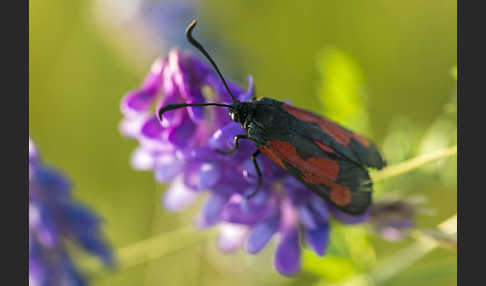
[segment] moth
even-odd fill
[[[205,106],[218,106],[227,108],[232,119],[243,127],[246,133],[235,136],[233,148],[228,151],[218,150],[223,154],[231,154],[237,150],[239,141],[245,139],[253,141],[258,149],[252,154],[252,160],[258,175],[258,182],[254,192],[246,196],[250,198],[257,193],[262,183],[262,175],[256,157],[263,154],[287,172],[307,186],[310,190],[342,211],[349,214],[356,215],[364,213],[371,204],[372,200],[372,183],[366,167],[381,169],[386,166],[386,162],[373,143],[364,137],[351,131],[329,119],[280,101],[269,98],[256,99],[246,102],[239,101],[232,93],[215,62],[201,44],[193,38],[192,31],[196,24],[195,19],[186,30],[186,39],[207,58],[218,74],[228,92],[232,98],[232,104],[210,103],[168,104],[159,109],[158,119],[162,119],[162,114],[170,110],[192,106],[200,107]]]

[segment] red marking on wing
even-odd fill
[[[259,146],[259,150],[263,153],[270,159],[278,165],[285,170],[287,169],[285,165],[282,161],[273,151],[268,148],[264,146]]]
[[[278,156],[280,160],[284,160],[288,162],[299,169],[303,173],[308,173],[318,177],[326,178],[326,179],[334,181],[336,180],[339,174],[339,166],[338,162],[329,159],[323,158],[312,157],[307,159],[303,159],[297,152],[296,147],[287,142],[278,140],[273,140],[268,143],[271,150],[274,154]]]
[[[338,162],[329,159],[312,157],[304,160],[297,152],[296,147],[287,142],[278,140],[273,140],[268,142],[270,149],[263,146],[260,147],[262,152],[272,154],[268,157],[278,164],[282,164],[283,159],[299,169],[301,173],[303,181],[312,184],[322,184],[330,189],[330,193],[329,197],[336,205],[341,206],[348,205],[351,201],[351,193],[350,189],[335,182],[339,174],[339,166]]]
[[[312,122],[317,124],[326,132],[333,136],[335,140],[345,146],[347,146],[350,142],[351,138],[358,140],[363,146],[368,147],[372,144],[367,140],[361,136],[351,132],[345,129],[336,123],[330,120],[316,115],[308,111],[297,108],[293,106],[287,104],[283,104],[282,108],[297,118],[303,121],[308,122]]]
[[[313,184],[322,184],[330,189],[330,193],[329,197],[336,205],[343,206],[349,204],[351,201],[351,192],[349,188],[314,175],[314,174],[306,172],[302,172],[302,177],[304,181]]]
[[[349,204],[351,201],[351,192],[349,188],[348,187],[344,187],[340,185],[336,185],[336,186],[331,188],[330,198],[336,205],[343,206]]]
[[[316,145],[318,145],[319,148],[328,153],[335,153],[335,151],[333,149],[326,145],[322,143],[317,140],[313,140]]]

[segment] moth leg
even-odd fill
[[[256,157],[261,153],[260,150],[258,150],[254,152],[251,157],[257,173],[258,177],[257,186],[253,192],[249,194],[246,195],[246,198],[249,199],[258,193],[259,190],[262,184],[262,176],[261,171],[257,162]]]
[[[217,150],[215,151],[223,155],[230,155],[234,153],[238,148],[239,144],[238,141],[241,139],[248,139],[248,135],[244,134],[240,135],[238,135],[234,137],[234,144],[232,149],[228,151],[221,150]]]

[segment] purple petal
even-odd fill
[[[385,227],[380,231],[380,235],[385,239],[391,241],[395,241],[399,240],[404,237],[404,233],[400,230],[395,228],[389,227]]]
[[[148,110],[152,104],[157,94],[148,91],[144,89],[136,90],[127,93],[123,98],[121,104],[121,111],[124,115],[128,117],[132,117],[144,112]]]
[[[213,186],[220,180],[221,172],[220,168],[216,165],[214,164],[206,163],[201,166],[201,167],[199,183],[200,187],[203,189],[211,188]]]
[[[220,215],[224,208],[224,207],[228,200],[228,197],[216,194],[212,194],[209,198],[205,203],[202,210],[201,219],[199,223],[199,227],[208,227],[213,225],[217,223],[221,220]]]
[[[44,246],[53,247],[58,243],[58,239],[57,235],[59,232],[52,217],[48,214],[44,207],[42,208],[41,215],[41,220],[38,225],[40,226],[36,229],[38,241]]]
[[[120,123],[119,128],[120,133],[126,137],[135,138],[139,135],[142,127],[148,118],[149,117],[145,114],[141,114],[140,116],[128,118],[123,119]]]
[[[252,254],[255,254],[262,250],[267,244],[273,236],[278,230],[279,224],[279,215],[274,215],[256,225],[252,230],[249,237],[246,246],[246,251]]]
[[[185,184],[196,190],[205,190],[212,187],[217,183],[218,183],[221,177],[221,171],[218,165],[210,163],[202,163],[198,162],[194,164],[191,164],[185,168],[184,179]]]
[[[277,248],[274,262],[276,268],[278,272],[286,276],[290,276],[294,275],[298,273],[300,269],[300,252],[299,237],[297,229],[294,228],[282,234],[282,238],[280,243]]]
[[[141,129],[141,135],[147,137],[145,138],[154,139],[159,139],[163,130],[163,129],[158,119],[154,116],[153,117],[147,120],[143,125]]]
[[[166,191],[163,197],[162,203],[165,208],[170,211],[179,211],[185,207],[190,204],[197,198],[199,194],[186,187],[183,183],[181,178],[176,178],[174,181]]]
[[[160,60],[158,60],[152,65],[151,70],[145,79],[140,89],[136,90],[130,92],[125,95],[121,102],[121,111],[124,115],[128,117],[132,117],[144,112],[148,110],[153,103],[156,97],[160,87],[162,79],[163,62]]]
[[[314,217],[314,215],[312,211],[307,207],[299,207],[298,209],[300,222],[305,228],[310,229],[316,229],[317,227],[317,223]]]
[[[204,118],[204,112],[205,108],[203,107],[188,107],[188,112],[191,119],[196,123],[201,122]],[[204,98],[200,89],[198,86],[197,90],[193,90],[191,93],[191,98],[192,99],[188,100],[188,103],[201,103],[205,102]]]
[[[37,206],[33,203],[29,201],[29,228],[38,227],[40,222],[41,222],[41,214]]]
[[[171,180],[183,170],[184,165],[184,161],[180,153],[171,154],[159,155],[155,160],[154,167],[155,177],[158,182],[165,183]]]
[[[150,152],[144,148],[140,147],[137,147],[132,154],[131,160],[131,164],[135,170],[149,170],[153,168],[154,166],[154,157],[151,152]]]
[[[183,119],[182,124],[168,132],[170,133],[169,134],[168,138],[170,142],[182,149],[187,146],[196,129],[197,126],[191,120]]]
[[[271,197],[272,191],[267,188],[263,185],[257,192],[256,194],[249,199],[246,200],[246,202],[251,202],[252,205],[263,205],[268,202],[269,198]],[[256,185],[252,185],[252,186],[246,189],[243,193],[244,194],[250,194],[254,192],[256,187]]]
[[[238,97],[240,101],[251,101],[254,95],[254,91],[253,78],[250,74],[247,79],[248,81],[248,86],[247,91],[244,92],[239,94]]]
[[[164,68],[165,65],[166,67],[166,62],[165,60],[157,59],[152,65],[149,73],[144,80],[142,84],[142,87],[149,92],[153,93],[157,93],[159,89],[162,82],[162,76]]]
[[[314,198],[311,198],[309,204],[310,202],[310,207],[318,218],[319,223],[320,222],[327,222],[329,219],[329,210],[328,210],[326,202],[319,197],[318,196],[314,196]]]
[[[239,123],[231,122],[214,132],[209,142],[209,147],[215,150],[231,150],[233,146],[235,136],[241,134],[245,134],[245,132]]]
[[[167,135],[167,130],[163,128],[158,120],[154,115],[145,122],[141,128],[140,133],[137,137],[143,147],[150,150],[168,151],[174,148],[171,143],[164,139]]]
[[[258,174],[252,159],[248,158],[244,161],[243,166],[243,175],[245,179],[248,183],[256,185],[258,180]],[[266,164],[263,164],[262,159],[264,158],[261,156],[256,159],[258,164],[260,168],[261,173],[267,175],[268,173],[267,171]],[[270,178],[266,177],[267,181]]]
[[[322,256],[323,256],[328,244],[329,234],[329,225],[327,224],[323,224],[325,225],[321,225],[318,229],[312,230],[306,230],[305,234],[307,245],[311,247],[311,248],[317,255]]]
[[[29,136],[29,162],[34,161],[37,159],[37,151],[35,145]]]
[[[228,253],[236,251],[243,243],[248,233],[248,227],[243,225],[231,224],[223,224],[220,229],[218,240],[218,246],[222,252]]]
[[[183,119],[185,111],[185,108],[181,108],[179,109],[171,110],[163,113],[162,118],[162,126],[167,127],[180,125]],[[181,100],[178,94],[166,94],[166,96],[162,102],[159,105],[156,110],[156,112],[157,116],[158,116],[160,109],[166,105],[171,104],[183,103],[182,102],[182,98]]]
[[[329,204],[328,207],[331,211],[335,219],[339,220],[341,223],[350,224],[355,224],[363,222],[369,219],[370,215],[369,208],[364,214],[360,215],[351,215],[343,212],[333,206]]]
[[[193,64],[189,58],[176,51],[174,51],[169,53],[169,61],[170,73],[179,90],[180,94],[184,99],[185,102],[192,103],[201,103],[205,101],[201,91],[202,83],[198,77],[198,71],[194,69],[199,66]],[[195,122],[198,122],[204,119],[204,112],[203,108],[192,107],[188,107],[189,118]]]
[[[292,176],[286,176],[283,181],[283,185],[287,188],[296,189],[306,188],[304,184]]]
[[[216,154],[213,150],[206,146],[202,146],[202,147],[191,148],[191,150],[187,153],[186,154],[186,158],[191,161],[199,162],[208,161],[214,161],[215,156]]]
[[[270,205],[257,205],[249,202],[239,194],[233,194],[229,201],[226,205],[221,215],[222,219],[227,222],[235,223],[240,224],[252,225],[260,221],[267,216],[272,209]]]

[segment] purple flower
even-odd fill
[[[33,143],[29,138],[29,285],[86,285],[85,280],[75,267],[66,247],[68,243],[73,243],[79,246],[89,253],[98,256],[105,264],[112,265],[113,261],[110,250],[102,238],[102,233],[100,227],[100,219],[89,209],[73,201],[70,184],[65,177],[55,170],[42,164],[39,159],[38,153]]]
[[[121,103],[121,110],[124,116],[119,129],[125,136],[137,139],[140,144],[132,156],[132,164],[136,169],[153,171],[158,182],[170,184],[161,202],[168,210],[177,211],[189,204],[201,193],[208,192],[208,197],[196,221],[200,228],[222,224],[218,244],[222,251],[231,252],[243,246],[249,253],[254,254],[262,250],[272,238],[278,238],[274,264],[279,273],[290,276],[300,271],[301,240],[321,257],[325,253],[329,236],[329,216],[333,215],[344,222],[355,223],[365,220],[369,215],[349,216],[331,207],[323,200],[264,156],[259,156],[258,160],[263,176],[263,184],[258,194],[248,200],[244,196],[255,189],[257,181],[256,171],[250,157],[257,147],[252,141],[242,140],[237,152],[230,156],[220,154],[215,150],[229,150],[233,145],[233,136],[245,133],[241,126],[230,119],[227,109],[213,106],[204,108],[191,107],[165,112],[161,123],[156,117],[157,111],[165,104],[215,102],[228,104],[232,102],[216,73],[204,62],[190,54],[172,50],[166,59],[157,59],[140,88],[126,94]],[[240,101],[250,101],[253,95],[252,77],[248,77],[247,91],[229,81],[230,89]]]
[[[374,230],[385,239],[392,241],[400,240],[406,235],[406,231],[415,226],[414,219],[416,210],[414,205],[404,200],[385,200],[374,203],[370,208],[370,223]]]

